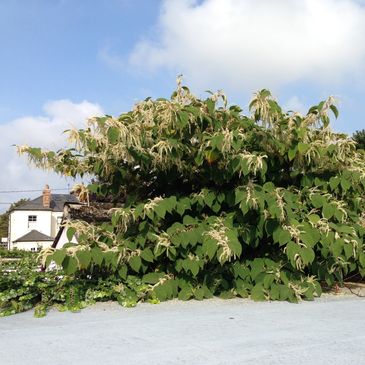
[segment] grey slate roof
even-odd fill
[[[44,197],[40,196],[32,200],[26,202],[12,209],[13,211],[18,210],[45,210],[57,212],[62,212],[65,203],[79,203],[78,199],[74,195],[70,194],[51,194],[50,208],[43,207],[43,198]]]
[[[29,232],[16,240],[13,242],[25,242],[44,241],[53,241],[53,238],[42,233],[36,230],[33,230]]]

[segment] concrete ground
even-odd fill
[[[23,365],[110,364],[253,364],[365,364],[365,300],[352,295],[330,296],[326,295],[316,301],[293,304],[282,302],[255,302],[240,299],[224,300],[216,299],[189,302],[171,301],[157,305],[141,304],[134,308],[126,309],[114,303],[101,303],[77,313],[50,311],[46,318],[34,319],[32,311],[0,319],[0,365]]]

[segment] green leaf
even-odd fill
[[[337,188],[341,181],[340,178],[336,177],[331,177],[329,183],[332,190],[335,190]]]
[[[142,264],[140,256],[131,256],[129,260],[129,264],[132,269],[136,272],[140,272],[139,271],[141,267],[141,263]]]
[[[258,259],[253,259],[255,260],[251,262],[251,276],[252,280],[255,280],[258,275],[263,272],[264,272],[264,263],[263,259],[257,258]]]
[[[125,307],[135,307],[137,303],[138,299],[138,297],[136,293],[132,290],[130,289],[126,289],[123,294],[119,295],[117,298],[118,303],[122,306]]]
[[[93,262],[97,265],[101,265],[103,261],[103,255],[102,251],[99,247],[95,247],[91,249],[91,257]]]
[[[280,285],[279,288],[280,296],[280,300],[288,300],[289,298],[290,291],[288,287],[285,285]]]
[[[289,161],[291,161],[295,158],[297,151],[297,147],[289,149],[288,153]]]
[[[213,297],[213,293],[210,290],[206,285],[203,285],[204,297],[208,299]]]
[[[287,244],[286,248],[286,252],[287,256],[291,263],[294,268],[295,266],[295,261],[294,259],[297,254],[299,254],[300,256],[301,251],[300,246],[292,241],[291,241]]]
[[[342,221],[345,216],[345,214],[343,213],[344,212],[338,209],[335,209],[335,213],[334,215],[339,222],[343,222]]]
[[[291,235],[290,235],[289,231],[288,231],[284,229],[280,229],[279,231],[278,240],[280,246],[281,246],[288,243],[291,239]]]
[[[228,240],[228,246],[237,257],[241,257],[240,256],[242,252],[242,248],[241,244],[238,239],[236,234],[237,233],[232,230],[226,233]]]
[[[205,295],[204,289],[203,288],[199,288],[194,291],[194,298],[198,300],[203,300]]]
[[[219,298],[227,300],[225,299],[231,299],[235,297],[235,292],[232,290],[225,290],[223,291],[219,294]]]
[[[242,201],[246,200],[247,196],[247,193],[244,191],[240,189],[236,189],[235,192],[235,204],[239,204]]]
[[[109,127],[107,132],[107,136],[109,141],[111,144],[114,144],[119,141],[118,140],[120,135],[119,129],[115,127]]]
[[[154,207],[154,211],[155,211],[158,217],[164,219],[166,214],[166,209],[163,203],[164,202],[161,202]]]
[[[165,198],[163,203],[166,210],[166,212],[172,213],[175,208],[176,210],[177,202],[176,196],[170,196],[169,198]]]
[[[210,191],[209,192],[208,191],[206,195],[205,193],[204,200],[205,204],[209,207],[212,207],[214,200],[215,202],[215,197],[216,197],[214,192]]]
[[[251,299],[255,301],[262,301],[266,299],[264,289],[265,288],[261,285],[263,284],[257,284],[252,288],[251,295]]]
[[[214,114],[215,104],[215,102],[211,99],[207,99],[206,103],[208,110],[209,114],[212,115]]]
[[[113,251],[104,251],[103,254],[104,265],[109,268],[114,267],[116,267],[116,265],[118,257],[117,253]]]
[[[302,259],[304,264],[306,265],[310,264],[314,261],[315,257],[315,254],[313,250],[314,249],[302,247],[300,251],[300,255]]]
[[[177,114],[179,122],[180,122],[179,125],[180,128],[183,128],[189,124],[189,113],[188,113],[184,111],[179,111]]]
[[[313,228],[308,225],[304,229],[304,233],[302,233],[300,237],[303,242],[311,247],[313,247],[320,239],[320,234],[318,230]]]
[[[188,260],[191,262],[189,264],[189,268],[194,277],[197,275],[200,269],[199,263],[197,261],[193,260]]]
[[[189,199],[188,198],[184,198],[180,200],[176,203],[176,210],[178,213],[178,214],[182,216],[185,212],[185,211],[190,209],[191,208],[191,204]]]
[[[154,260],[154,256],[152,250],[149,248],[144,248],[146,249],[142,250],[141,255],[142,259],[143,259],[148,262],[153,262]]]
[[[238,295],[243,298],[247,298],[249,297],[249,293],[247,289],[242,287],[238,288],[236,288],[236,291],[237,295]]]
[[[314,300],[314,290],[316,289],[312,288],[309,287],[304,293],[304,295],[306,299],[311,301]]]
[[[365,253],[361,253],[359,256],[359,261],[361,265],[361,266],[365,268]]]
[[[191,299],[193,297],[193,293],[191,288],[189,287],[184,287],[178,294],[178,299],[181,300],[185,301]]]
[[[310,146],[309,144],[304,143],[300,142],[298,145],[298,150],[300,154],[305,154],[308,150]]]
[[[87,187],[88,191],[92,193],[97,193],[99,186],[98,184],[89,184]]]
[[[279,300],[280,298],[280,286],[276,284],[274,284],[271,286],[270,293],[270,298],[273,300]]]
[[[345,243],[343,239],[338,239],[334,241],[331,246],[334,257],[339,257],[341,254]]]
[[[128,269],[126,265],[124,265],[119,268],[118,273],[119,277],[125,280],[127,277]]]
[[[325,197],[322,196],[318,194],[313,194],[310,198],[310,199],[312,203],[315,208],[320,208],[324,205],[326,201]]]
[[[155,284],[166,274],[162,272],[151,272],[153,273],[148,273],[143,276],[143,282],[149,284]]]
[[[183,218],[183,224],[186,226],[192,226],[196,224],[197,222],[196,220],[189,215],[185,215]]]
[[[346,259],[348,260],[353,257],[353,248],[352,244],[348,243],[346,245],[345,243],[343,247]]]
[[[264,278],[263,284],[264,284],[265,289],[269,289],[274,281],[275,279],[275,275],[273,274],[266,274]]]
[[[308,216],[309,221],[314,224],[319,223],[317,222],[321,219],[319,215],[316,214],[312,214]]]
[[[66,256],[66,250],[62,249],[58,249],[53,253],[52,258],[58,266],[62,266],[63,261]]]
[[[326,204],[323,206],[322,213],[324,218],[328,219],[328,220],[332,218],[335,212],[335,207],[331,204]]]
[[[341,186],[344,191],[347,191],[351,186],[351,182],[345,178],[343,175],[341,178],[340,184],[341,182]]]
[[[69,242],[71,242],[75,234],[76,230],[74,227],[69,227],[67,230],[67,231],[66,235]]]
[[[159,285],[158,286],[154,288],[154,292],[159,300],[162,301],[169,299],[172,293],[170,285],[169,285],[166,283]]]
[[[337,107],[334,105],[330,105],[330,108],[335,116],[336,120],[338,118],[339,114]]]
[[[206,254],[211,261],[213,258],[218,248],[217,244],[214,240],[210,238],[206,238],[203,243],[202,249],[205,254],[205,256]]]
[[[83,250],[79,250],[78,252],[77,250],[76,256],[78,260],[80,269],[87,269],[91,261],[91,255],[90,251]]]
[[[63,268],[66,274],[66,275],[70,275],[74,274],[77,270],[78,264],[77,266],[77,261],[74,257],[68,256],[66,256],[62,263]]]

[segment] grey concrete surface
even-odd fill
[[[135,308],[125,309],[113,303],[101,303],[77,313],[50,311],[46,318],[34,319],[32,311],[0,319],[0,365],[34,364],[38,365],[93,364],[295,364],[365,364],[365,300],[354,296],[325,296],[313,302],[304,302],[297,304],[282,302],[259,303],[239,299],[227,300],[213,299],[200,302],[194,301],[185,302],[171,301],[157,305],[141,304]]]

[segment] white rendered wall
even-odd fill
[[[68,240],[67,235],[67,228],[65,227],[57,244],[57,249],[62,248],[66,243],[71,242],[77,244],[77,240],[75,236],[72,237],[71,241]]]
[[[51,241],[45,241],[41,242],[19,242],[13,243],[13,249],[17,249],[21,250],[32,251],[32,247],[35,251],[39,251],[37,250],[40,249],[51,247],[51,246],[53,242]]]
[[[17,239],[21,237],[32,230],[36,230],[44,234],[52,237],[52,211],[46,211],[16,210],[11,212],[9,219],[10,226],[9,233],[9,237],[10,249],[14,248],[13,247],[13,242]],[[37,216],[37,222],[28,222],[28,215],[33,215]]]
[[[59,222],[60,224],[63,214],[63,212],[52,212],[51,225],[51,232],[50,236],[53,237],[55,237],[58,233],[60,226]]]

